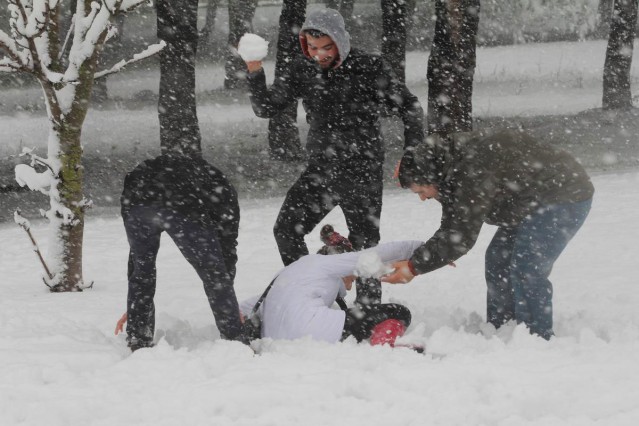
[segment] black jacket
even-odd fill
[[[428,137],[425,143],[405,155],[413,161],[412,169],[429,175],[424,183],[432,183],[438,186],[442,208],[442,217],[440,227],[430,239],[417,249],[410,260],[418,273],[426,273],[441,267],[465,254],[475,243],[483,223],[507,227],[515,227],[537,208],[554,204],[585,201],[593,197],[594,188],[587,173],[577,161],[567,153],[535,140],[525,133],[514,131],[482,132],[458,133],[446,140],[437,136]],[[405,166],[403,158],[400,173]]]
[[[227,271],[234,277],[237,258],[236,250],[240,215],[236,191],[221,171],[199,157],[189,157],[177,155],[161,155],[153,159],[143,162],[127,175],[124,182],[124,188],[121,198],[121,211],[124,219],[132,206],[150,206],[167,207],[207,228],[215,229],[222,250]]]
[[[312,60],[304,57],[297,58],[286,73],[279,78],[267,89],[263,70],[248,75],[253,109],[256,115],[263,118],[271,118],[294,100],[301,97],[310,128],[306,146],[311,159],[340,161],[356,159],[372,159],[378,161],[383,158],[383,149],[379,126],[380,113],[384,106],[398,112],[404,123],[405,147],[418,145],[423,139],[423,111],[417,98],[398,80],[378,56],[368,54],[352,49],[346,58],[338,68],[323,70]]]

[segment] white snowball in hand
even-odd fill
[[[393,271],[393,268],[383,263],[378,254],[374,251],[370,251],[363,253],[359,256],[355,271],[358,276],[366,278],[378,278]]]
[[[268,54],[268,42],[260,36],[246,32],[241,38],[238,45],[238,53],[245,62],[254,61],[260,61]]]

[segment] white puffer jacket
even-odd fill
[[[409,259],[415,249],[424,243],[420,241],[399,241],[382,244],[364,251],[330,255],[310,254],[284,268],[279,274],[258,312],[262,320],[262,337],[277,339],[295,339],[307,336],[317,340],[336,342],[340,340],[345,320],[345,312],[331,307],[338,295],[343,296],[347,293],[341,278],[354,274],[359,257],[363,253],[375,250],[384,263],[391,263],[396,261]],[[248,315],[259,296],[255,296],[241,303],[242,312]]]

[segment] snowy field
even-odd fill
[[[555,114],[572,114],[601,106],[603,65],[605,57],[606,42],[602,40],[580,42],[544,43],[478,48],[473,99],[473,112],[476,117],[513,116],[529,116]],[[204,144],[226,144],[230,146],[241,141],[233,141],[226,136],[225,132],[237,126],[254,129],[256,134],[265,135],[269,120],[256,118],[251,110],[246,93],[239,93],[233,99],[214,92],[221,89],[224,78],[224,67],[219,65],[203,65],[197,71],[198,115]],[[123,109],[89,110],[83,131],[84,152],[130,152],[132,144],[137,149],[158,146],[159,128],[155,104],[136,110]],[[22,146],[43,147],[47,139],[47,122],[41,115],[33,117],[25,112],[3,117],[0,126],[0,156],[20,152]],[[128,100],[143,89],[157,93],[159,82],[159,70],[132,70],[110,77],[108,81],[110,96]],[[411,52],[407,54],[406,83],[425,106],[427,98],[426,67],[429,52]],[[7,105],[43,104],[41,89],[5,89],[1,95],[1,102]],[[633,87],[639,79],[639,45],[635,45],[632,73]],[[268,60],[265,65],[268,78],[273,78],[274,62]],[[300,105],[299,122],[306,122]]]
[[[221,341],[198,278],[169,239],[165,237],[158,259],[157,321],[157,347],[130,354],[122,336],[113,336],[115,322],[125,308],[127,245],[121,220],[114,214],[88,217],[85,240],[85,279],[96,281],[93,289],[74,294],[50,294],[40,280],[41,271],[24,232],[14,224],[0,225],[0,425],[156,425],[352,425],[517,425],[638,425],[639,417],[639,295],[636,269],[639,237],[639,171],[594,176],[596,193],[592,211],[584,226],[557,263],[551,277],[555,285],[555,337],[549,342],[529,335],[524,327],[507,326],[496,333],[484,324],[485,286],[483,279],[483,253],[495,229],[486,226],[475,249],[451,267],[418,278],[408,285],[384,286],[384,299],[405,303],[415,316],[406,339],[426,343],[427,354],[354,343],[327,344],[310,341],[258,341],[254,351],[238,343]],[[236,288],[240,300],[263,290],[280,266],[271,228],[282,199],[243,202]],[[386,193],[382,218],[382,240],[426,239],[438,227],[439,211],[437,202],[422,203],[409,191],[391,190]],[[344,232],[345,226],[338,210],[325,220]],[[46,247],[46,226],[35,223],[34,232]],[[312,251],[320,246],[318,234],[307,239]]]

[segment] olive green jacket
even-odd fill
[[[505,227],[514,227],[535,210],[548,205],[580,202],[593,198],[594,188],[584,168],[570,154],[538,141],[520,131],[502,130],[498,131],[459,133],[447,139],[432,136],[413,150],[414,163],[418,170],[427,170],[434,156],[438,156],[439,171],[435,183],[440,191],[439,200],[442,205],[442,217],[440,227],[430,239],[417,249],[411,259],[414,268],[417,273],[426,273],[439,268],[455,260],[472,248],[484,223]]]

